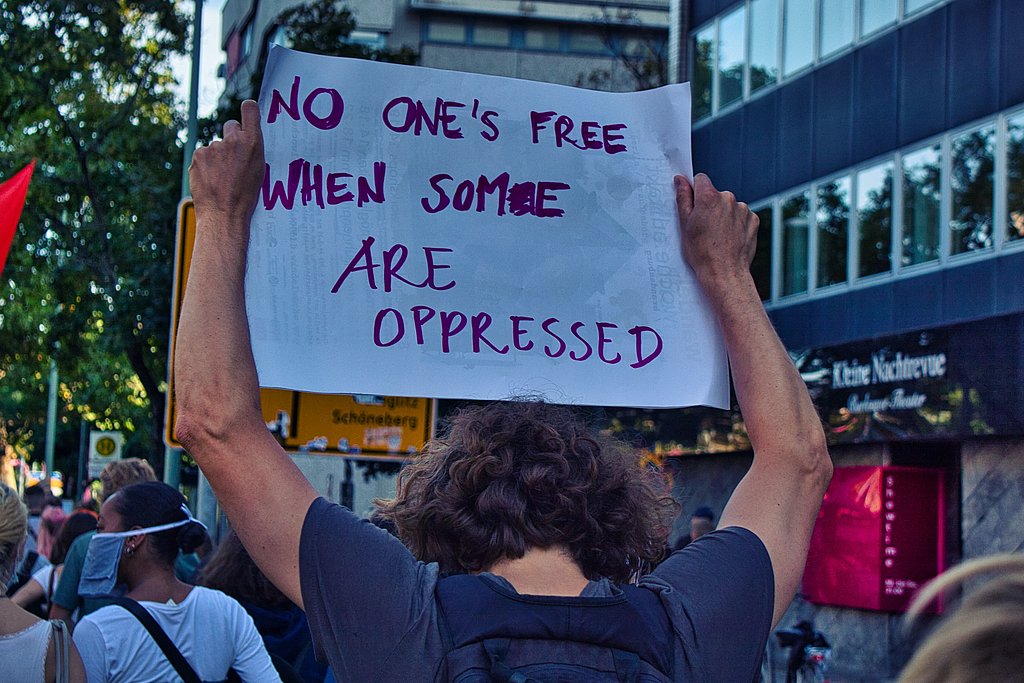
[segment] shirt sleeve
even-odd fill
[[[231,602],[232,619],[234,623],[235,656],[231,666],[240,676],[242,680],[248,683],[281,683],[281,679],[271,660],[263,641],[257,630],[251,617],[235,600],[228,598]]]
[[[366,520],[358,518],[345,508],[319,497],[310,507],[303,526],[300,544],[300,575],[302,595],[317,658],[330,664],[338,681],[377,680],[383,667],[394,666],[398,650],[415,650],[421,664],[435,655],[434,629],[437,625],[434,592],[438,574],[437,565],[418,562],[399,540]]]
[[[72,611],[80,605],[78,588],[86,553],[92,534],[86,534],[76,539],[72,544],[67,554],[60,577],[52,598],[52,602],[68,610]]]
[[[755,679],[769,635],[774,607],[774,575],[769,555],[763,543],[752,531],[739,527],[727,527],[704,535],[664,561],[642,584],[661,592],[677,636],[687,651],[696,655],[705,674],[705,681],[750,681]]]
[[[73,632],[73,641],[78,650],[84,666],[88,683],[104,683],[108,680],[109,674],[107,666],[106,645],[101,629],[90,618],[86,617],[78,623]]]

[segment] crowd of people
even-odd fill
[[[636,449],[598,433],[580,411],[536,401],[499,402],[461,410],[401,473],[395,498],[379,501],[372,522],[320,497],[266,428],[257,400],[258,386],[248,333],[243,287],[251,215],[265,170],[258,107],[248,100],[221,140],[196,152],[190,174],[198,233],[176,343],[177,436],[203,468],[234,531],[215,545],[178,491],[158,481],[144,460],[112,462],[102,475],[101,508],[54,512],[42,490],[29,489],[23,498],[0,484],[0,580],[13,599],[0,601],[0,672],[16,681],[344,681],[717,681],[745,683],[757,679],[767,637],[789,607],[802,574],[811,532],[833,470],[819,419],[803,383],[765,314],[749,271],[759,222],[749,208],[702,176],[675,179],[682,252],[716,315],[729,355],[731,376],[753,449],[754,461],[717,519],[710,509],[695,509],[684,544],[666,557],[667,533],[678,510],[658,473],[642,466]],[[1007,576],[964,607],[908,667],[905,682],[977,680],[966,663],[936,665],[969,630],[976,648],[1003,638],[1014,647],[983,650],[1007,672],[1016,677],[1023,657],[1016,634],[1024,564],[1016,557],[985,569],[1005,570]]]

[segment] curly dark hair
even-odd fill
[[[379,516],[394,523],[399,537],[421,561],[438,562],[443,572],[470,573],[489,570],[498,560],[520,558],[531,548],[564,547],[588,579],[603,577],[626,582],[642,563],[660,560],[677,507],[660,473],[641,467],[637,450],[620,441],[596,434],[570,408],[531,401],[495,403],[461,410],[450,418],[446,434],[430,442],[422,455],[401,471],[396,499],[377,501]]]

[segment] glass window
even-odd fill
[[[473,43],[477,45],[488,46],[506,47],[510,45],[510,40],[511,36],[509,27],[505,26],[482,24],[475,24],[473,32]]]
[[[243,28],[241,34],[240,57],[243,61],[252,51],[253,32],[254,29],[252,20],[250,19]]]
[[[823,58],[851,44],[854,34],[855,0],[821,0],[819,55]]]
[[[772,206],[767,206],[755,212],[760,221],[757,236],[757,246],[751,266],[751,272],[757,289],[762,301],[768,301],[771,296],[771,276],[773,213]]]
[[[751,93],[776,82],[778,77],[779,12],[778,0],[752,0],[750,7],[751,18],[750,39],[750,89]]]
[[[804,191],[788,198],[782,204],[782,294],[784,296],[806,291],[808,284],[808,252],[809,192]]]
[[[859,258],[858,277],[864,277],[889,271],[891,267],[892,205],[892,196],[894,165],[891,161],[858,172],[857,180],[858,254]]]
[[[897,18],[897,0],[861,0],[861,22],[860,35],[865,36],[895,22]]]
[[[529,28],[524,30],[524,45],[527,49],[556,51],[560,49],[561,43],[561,35],[560,31],[553,29],[545,29]]]
[[[817,261],[817,271],[816,286],[822,287],[845,282],[847,278],[847,240],[850,209],[850,179],[845,177],[818,186],[816,199]]]
[[[745,5],[722,18],[719,23],[718,50],[718,107],[723,107],[742,98],[743,94],[743,77],[745,61],[746,28],[746,16]]]
[[[952,207],[950,224],[951,236],[951,254],[958,254],[992,247],[992,232],[994,187],[993,182],[995,129],[990,126],[953,138],[951,146],[951,192]]]
[[[610,52],[609,48],[603,35],[597,32],[571,31],[568,37],[568,48],[570,52],[603,54]]]
[[[787,0],[784,4],[784,31],[783,72],[788,75],[810,64],[813,59],[814,17],[814,0]]]
[[[1010,241],[1024,238],[1024,114],[1011,118],[1008,122],[1007,155],[1007,224],[1006,239]]]
[[[909,14],[916,11],[937,3],[940,0],[906,0],[906,5],[905,14]]]
[[[937,145],[904,155],[902,162],[903,182],[903,220],[901,242],[901,264],[907,266],[936,260],[939,256],[939,243],[941,188],[941,146]]]
[[[692,91],[694,119],[699,119],[711,114],[711,101],[712,75],[714,60],[714,27],[710,26],[695,34],[693,44],[693,56]]]
[[[427,31],[427,39],[433,41],[462,43],[466,41],[466,27],[463,22],[436,20],[432,20],[428,22]]]

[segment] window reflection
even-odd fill
[[[558,30],[548,29],[531,28],[524,31],[524,46],[529,49],[544,50],[559,50],[561,45],[561,35]]]
[[[825,57],[851,44],[853,39],[854,29],[854,22],[855,0],[821,0],[820,36],[819,53],[821,57]]]
[[[951,254],[958,254],[992,247],[994,147],[995,135],[994,127],[986,127],[954,138],[951,145],[951,195],[952,209],[950,222],[951,238]]]
[[[446,42],[457,42],[461,43],[466,41],[466,26],[464,23],[455,21],[432,20],[428,23],[427,30],[427,40]]]
[[[778,75],[779,8],[777,0],[752,0],[750,7],[751,20],[750,25],[750,92],[752,93],[765,86],[776,83]]]
[[[719,24],[718,57],[718,107],[723,107],[742,98],[743,92],[743,76],[745,60],[745,50],[746,38],[745,34],[746,18],[745,5],[722,18]]]
[[[932,5],[937,4],[940,0],[906,0],[905,14],[909,14],[916,11]]]
[[[695,34],[693,45],[693,66],[692,89],[694,120],[710,115],[711,111],[711,99],[712,73],[714,61],[714,27],[711,26]]]
[[[771,299],[771,274],[773,219],[773,208],[769,206],[755,212],[760,221],[757,236],[757,248],[751,266],[751,272],[760,297],[764,302]]]
[[[1005,236],[1008,241],[1016,240],[1024,238],[1024,114],[1012,118],[1008,120],[1007,155],[1007,228]]]
[[[892,185],[894,165],[891,161],[860,171],[857,176],[858,254],[859,258],[858,277],[864,277],[888,271],[891,267],[892,203]]]
[[[901,264],[907,266],[936,260],[939,256],[939,242],[941,191],[941,147],[937,145],[903,156],[903,221],[901,241]]]
[[[848,176],[818,186],[816,200],[817,260],[817,287],[823,287],[847,281],[847,242],[849,215],[850,183]]]
[[[810,64],[813,58],[814,16],[814,0],[786,0],[784,7],[784,37],[783,66],[784,74],[788,75]]]
[[[895,22],[897,18],[897,0],[861,0],[861,26],[860,35],[865,36]]]
[[[784,296],[807,291],[809,207],[809,192],[805,191],[787,198],[782,205],[782,296]]]
[[[489,46],[506,47],[510,45],[511,41],[511,34],[510,29],[506,26],[483,24],[478,24],[474,27],[473,36],[473,43],[478,45]]]

